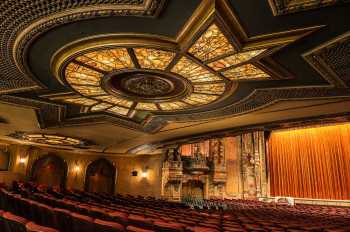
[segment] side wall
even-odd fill
[[[9,170],[8,172],[0,172],[0,175],[13,176],[8,180],[17,179],[29,180],[32,166],[37,159],[48,154],[54,154],[59,156],[68,164],[68,169],[66,187],[84,190],[86,167],[92,162],[100,158],[105,158],[111,162],[116,168],[116,182],[115,193],[147,196],[160,197],[161,175],[161,170],[163,159],[161,154],[157,155],[145,155],[133,156],[128,154],[117,156],[103,156],[99,154],[81,154],[73,152],[53,149],[32,147],[20,145],[9,145],[8,148],[11,154]],[[147,169],[147,177],[145,178],[141,177],[141,173]],[[130,175],[132,171],[137,171],[139,175],[135,176]],[[21,157],[24,163],[20,162]]]

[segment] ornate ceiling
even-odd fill
[[[8,135],[11,137],[32,143],[60,146],[70,146],[78,148],[83,148],[88,146],[90,142],[81,139],[63,136],[59,135],[47,134],[33,134],[21,132],[15,132],[15,133]]]
[[[156,134],[177,123],[190,123],[232,118],[262,109],[282,100],[347,98],[349,94],[349,26],[344,13],[350,8],[346,1],[318,1],[270,0],[255,2],[253,11],[251,1],[240,2],[225,0],[186,0],[173,1],[151,0],[128,0],[95,2],[74,0],[64,1],[16,1],[8,0],[0,4],[0,31],[2,38],[0,52],[0,101],[35,110],[39,128],[35,131],[26,131],[35,134],[41,130],[54,134],[61,128],[82,128],[88,125],[109,124],[139,133]],[[162,140],[192,135],[175,133]],[[331,12],[334,16],[328,19],[324,17]],[[143,142],[133,147],[144,146]]]

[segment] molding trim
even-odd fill
[[[149,144],[149,146],[155,149],[163,149],[189,143],[195,143],[210,139],[226,137],[230,136],[234,136],[245,133],[256,131],[270,131],[275,130],[296,128],[301,127],[305,127],[330,124],[337,123],[341,123],[350,122],[350,112],[345,113],[335,114],[328,114],[326,115],[309,117],[293,119],[277,121],[270,123],[264,123],[241,127],[237,127],[214,132],[196,135],[197,136],[179,138],[160,142],[159,143]]]
[[[327,0],[305,0],[301,1],[299,0],[268,0],[272,11],[274,16],[278,16],[287,14],[296,13],[301,11],[305,11],[319,8],[329,6],[350,2],[349,0],[331,0],[325,1]]]

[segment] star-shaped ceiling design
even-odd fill
[[[86,123],[90,120],[95,122],[104,121],[101,115],[116,119],[117,123],[123,126],[148,132],[155,132],[165,125],[167,120],[180,121],[185,119],[194,112],[206,112],[220,109],[231,103],[227,103],[235,94],[241,82],[255,82],[273,80],[292,79],[293,75],[271,58],[272,54],[293,42],[317,30],[320,26],[304,28],[264,35],[248,36],[228,2],[224,0],[204,0],[174,38],[163,36],[135,33],[125,33],[109,34],[84,38],[68,44],[57,51],[51,59],[51,69],[53,74],[66,89],[61,91],[47,91],[43,94],[39,94],[40,101],[46,101],[52,104],[64,105],[63,111],[79,107],[79,112],[75,112],[74,119],[65,120],[75,124]],[[57,124],[64,125],[64,114],[60,109]]]
[[[292,78],[291,74],[269,58],[271,54],[286,45],[317,29],[309,28],[249,38],[244,31],[226,1],[204,1],[194,14],[191,19],[175,39],[165,38],[154,36],[122,34],[102,36],[84,39],[60,49],[53,58],[52,67],[54,74],[62,84],[70,87],[73,91],[69,93],[65,92],[45,95],[44,97],[67,104],[75,104],[81,106],[84,114],[99,112],[109,113],[119,117],[133,118],[139,111],[148,113],[180,111],[189,112],[194,109],[200,109],[205,106],[212,106],[233,94],[241,81],[254,81]]]

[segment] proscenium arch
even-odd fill
[[[85,191],[92,192],[102,192],[110,194],[114,194],[115,190],[116,173],[116,169],[114,165],[108,160],[104,158],[100,158],[92,162],[87,166],[85,178]]]
[[[67,173],[68,167],[67,163],[59,156],[54,154],[50,154],[37,158],[39,159],[35,160],[31,168],[30,175],[30,180],[37,183],[41,184],[45,184],[49,186],[54,186],[58,185],[62,188],[65,188],[66,184]],[[44,178],[46,179],[41,179]]]

